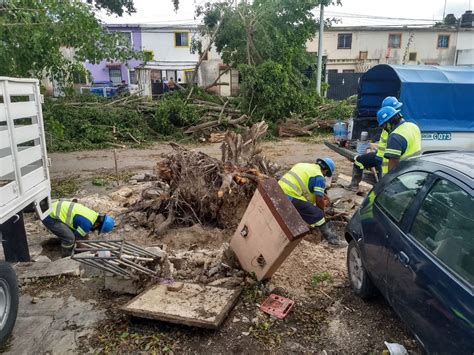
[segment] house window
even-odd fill
[[[122,78],[122,76],[121,69],[111,68],[109,70],[109,78],[113,85],[116,85],[121,84]]]
[[[417,53],[415,52],[410,52],[409,55],[409,61],[416,61],[417,55]]]
[[[328,69],[328,74],[337,74],[338,73],[338,69]]]
[[[175,47],[189,47],[189,32],[176,32],[174,33],[175,37]]]
[[[184,71],[186,83],[192,83],[193,76],[194,74],[194,70],[190,69],[192,70],[186,70]]]
[[[438,35],[437,48],[448,48],[449,46],[449,35]]]
[[[124,46],[128,48],[132,48],[133,44],[132,39],[132,33],[130,32],[116,32],[120,37],[120,38],[117,42],[117,46]]]
[[[342,33],[338,34],[338,44],[337,48],[340,49],[351,49],[352,41],[352,33]]]
[[[368,58],[368,51],[360,51],[359,54],[359,59],[362,60],[367,60]]]
[[[138,84],[138,82],[136,72],[135,70],[129,70],[130,84]]]
[[[401,34],[389,34],[388,47],[391,48],[401,48]]]

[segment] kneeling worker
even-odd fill
[[[57,201],[52,204],[52,213],[42,221],[46,228],[58,237],[61,241],[62,256],[70,256],[76,239],[84,239],[89,232],[96,231],[100,234],[112,231],[115,225],[115,220],[110,216],[106,214],[102,215],[78,203],[70,201]]]
[[[346,241],[339,239],[331,222],[326,222],[324,210],[328,200],[325,194],[325,176],[331,177],[335,169],[335,165],[332,159],[328,158],[317,159],[315,163],[299,163],[293,166],[278,182],[283,191],[288,197],[303,219],[307,223],[312,227],[319,227],[324,238],[332,245],[338,247],[344,247],[347,245]]]

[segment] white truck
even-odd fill
[[[50,212],[51,200],[50,196],[51,188],[41,105],[42,101],[38,80],[0,77],[0,235],[6,261],[0,261],[0,345],[8,338],[15,324],[18,306],[18,290],[16,276],[13,269],[7,262],[29,261],[29,254],[22,212],[25,208],[32,205],[41,219],[47,216]]]

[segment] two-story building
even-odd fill
[[[112,62],[104,60],[97,64],[85,63],[85,68],[90,72],[93,82],[98,82],[111,81],[113,85],[119,85],[123,80],[128,84],[137,84],[137,77],[136,68],[144,62],[140,60],[132,59],[125,63],[119,62]],[[117,32],[121,34],[125,40],[125,44],[137,51],[142,50],[142,36],[140,27],[137,25],[108,25],[108,30],[112,32]]]
[[[461,29],[454,27],[404,27],[332,27],[326,30],[324,34],[323,46],[326,59],[326,69],[328,73],[335,73],[364,72],[376,64],[418,64],[441,65],[456,65],[467,61],[468,52],[462,52],[461,57],[457,53],[458,35],[463,34],[463,46],[474,48],[474,33],[471,28]],[[308,52],[317,52],[318,35],[308,43]]]

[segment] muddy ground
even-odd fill
[[[346,275],[346,249],[332,249],[316,236],[310,236],[302,241],[273,277],[265,283],[256,282],[247,276],[242,283],[243,292],[236,306],[219,329],[213,331],[138,319],[123,315],[118,309],[133,296],[115,294],[103,289],[100,279],[94,278],[64,277],[42,280],[23,286],[18,321],[12,338],[6,350],[13,353],[124,352],[141,350],[150,352],[245,353],[269,351],[279,353],[298,352],[325,353],[382,353],[385,341],[403,344],[412,353],[421,353],[420,349],[414,339],[384,300],[380,296],[369,302],[362,301],[352,293]],[[53,178],[62,178],[72,175],[80,175],[82,180],[78,195],[82,203],[101,201],[102,206],[90,206],[103,211],[117,206],[109,195],[118,189],[112,182],[103,187],[91,184],[98,171],[108,171],[114,167],[112,151],[92,151],[66,154],[51,154],[52,163],[51,172]],[[233,230],[224,231],[214,228],[197,226],[170,230],[164,237],[151,238],[141,230],[136,230],[128,226],[123,226],[113,233],[145,246],[160,246],[179,254],[201,249],[216,250],[232,237]],[[335,154],[323,145],[296,140],[264,143],[264,153],[271,159],[286,168],[299,161],[312,161],[315,157],[330,156],[336,161],[338,172],[350,175],[351,166],[348,161]],[[146,150],[119,150],[119,169],[136,172],[152,169],[162,154],[171,151],[166,144],[158,144]],[[291,298],[297,304],[284,320],[276,320],[260,312],[256,306],[272,292]],[[30,249],[37,255],[42,254],[54,258],[58,257],[55,247],[41,246],[51,235],[29,215],[27,225],[30,241]],[[216,157],[220,156],[219,144],[199,146],[199,150]],[[42,324],[35,329],[34,324]]]

